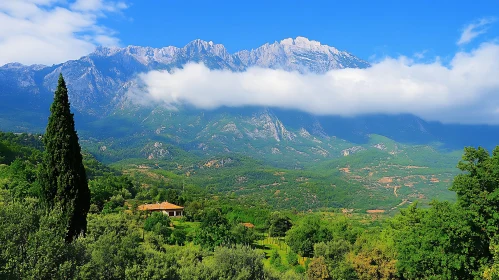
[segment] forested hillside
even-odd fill
[[[91,192],[91,202],[87,233],[71,243],[65,242],[66,229],[60,226],[57,212],[47,212],[40,200],[40,188],[37,179],[43,151],[41,135],[2,133],[0,137],[0,177],[1,187],[0,210],[0,277],[5,279],[294,279],[493,279],[498,276],[496,259],[497,235],[497,186],[499,162],[499,149],[490,156],[485,150],[467,148],[458,167],[464,172],[455,177],[452,189],[458,196],[457,203],[434,201],[429,208],[421,209],[416,202],[392,217],[377,213],[361,214],[333,208],[308,212],[282,209],[278,212],[268,204],[242,199],[231,193],[212,194],[201,181],[190,181],[186,183],[185,178],[167,170],[153,172],[146,168],[118,169],[101,164],[88,153],[83,152],[85,167]],[[139,204],[165,200],[184,206],[186,215],[181,218],[170,218],[161,214],[146,215],[136,210]],[[252,223],[254,227],[245,227],[241,223]]]

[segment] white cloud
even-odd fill
[[[475,50],[455,54],[448,66],[442,64],[438,59],[430,63],[417,63],[406,57],[386,58],[367,69],[349,69],[333,70],[321,75],[257,68],[251,68],[244,72],[233,72],[226,70],[211,70],[201,64],[188,64],[182,69],[177,69],[171,73],[164,71],[154,71],[140,75],[141,90],[131,91],[131,97],[156,102],[163,102],[169,106],[185,103],[193,105],[199,108],[211,109],[223,106],[237,107],[244,106],[265,106],[295,109],[315,114],[347,116],[372,113],[413,113],[426,119],[447,122],[472,123],[490,123],[499,124],[499,78],[499,45],[492,43],[485,43]]]
[[[471,23],[464,27],[460,38],[457,43],[459,45],[463,45],[468,43],[478,36],[485,33],[487,30],[490,24],[494,22],[497,19],[493,18],[483,18],[475,22]]]
[[[120,41],[114,36],[114,32],[98,24],[98,18],[112,12],[117,12],[127,7],[124,3],[120,2],[97,0],[80,0],[70,3],[63,0],[5,0],[0,2],[0,26],[8,28],[0,28],[0,65],[11,62],[18,62],[26,64],[50,64],[63,62],[72,59],[76,59],[91,52],[98,45],[117,45]]]

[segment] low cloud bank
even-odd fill
[[[141,101],[160,102],[172,107],[185,103],[204,109],[212,109],[223,106],[235,107],[248,106],[264,106],[294,109],[320,115],[333,115],[352,116],[362,114],[380,113],[389,114],[408,113],[417,115],[428,120],[436,120],[449,123],[476,123],[499,124],[499,45],[494,43],[484,43],[471,52],[457,52],[447,66],[437,60],[430,63],[418,63],[406,57],[387,58],[366,69],[348,69],[332,70],[324,74],[303,74],[270,69],[251,68],[244,72],[232,72],[228,70],[211,70],[202,64],[188,64],[182,69],[176,69],[170,73],[166,71],[153,71],[139,75],[139,82],[142,87],[140,95]],[[137,91],[133,91],[133,97],[137,98]]]

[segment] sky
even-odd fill
[[[150,99],[172,105],[179,102],[186,102],[202,108],[255,105],[284,107],[321,114],[356,115],[366,113],[413,113],[426,119],[446,122],[499,124],[499,60],[499,1],[371,1],[314,1],[274,0],[258,1],[114,0],[2,0],[0,4],[0,65],[10,62],[50,65],[81,57],[93,51],[96,46],[121,46],[134,45],[160,47],[172,45],[180,47],[197,38],[222,44],[231,52],[259,47],[265,43],[303,36],[351,53],[370,62],[373,67],[363,70],[358,69],[334,70],[320,76],[308,74],[288,73],[279,70],[251,69],[243,73],[210,70],[202,65],[191,65],[173,73],[158,72],[142,73],[138,76]],[[193,77],[205,82],[193,87]],[[247,85],[267,85],[255,88]]]
[[[395,56],[400,54],[407,55],[425,51],[431,54],[444,57],[453,53],[457,49],[456,43],[463,28],[478,19],[499,16],[499,3],[495,1],[452,1],[448,0],[436,1],[421,0],[415,1],[386,1],[382,0],[348,1],[333,1],[329,0],[317,1],[277,0],[233,1],[172,1],[142,0],[131,3],[126,15],[134,21],[109,23],[116,29],[125,26],[120,32],[120,37],[125,45],[132,44],[159,47],[169,45],[182,46],[196,38],[224,44],[230,52],[255,48],[265,43],[303,36],[354,54],[366,60],[374,56]],[[499,35],[499,28],[492,25],[482,39],[493,38]]]

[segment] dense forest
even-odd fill
[[[185,182],[183,178],[165,169],[150,175],[147,170],[131,170],[104,165],[88,152],[80,150],[68,104],[63,99],[60,104],[55,101],[45,135],[0,133],[0,279],[499,279],[499,146],[491,154],[482,148],[466,148],[457,168],[461,171],[454,179],[451,190],[457,194],[457,202],[434,201],[427,207],[421,207],[416,201],[392,217],[378,213],[365,214],[332,208],[307,211],[274,207],[254,200],[240,200],[236,194],[211,192],[208,185],[198,181]],[[146,214],[137,209],[139,204],[166,201],[185,207],[185,216],[169,217],[160,213]],[[56,112],[61,112],[67,127],[56,121]],[[60,93],[64,95],[64,84],[59,84]]]

